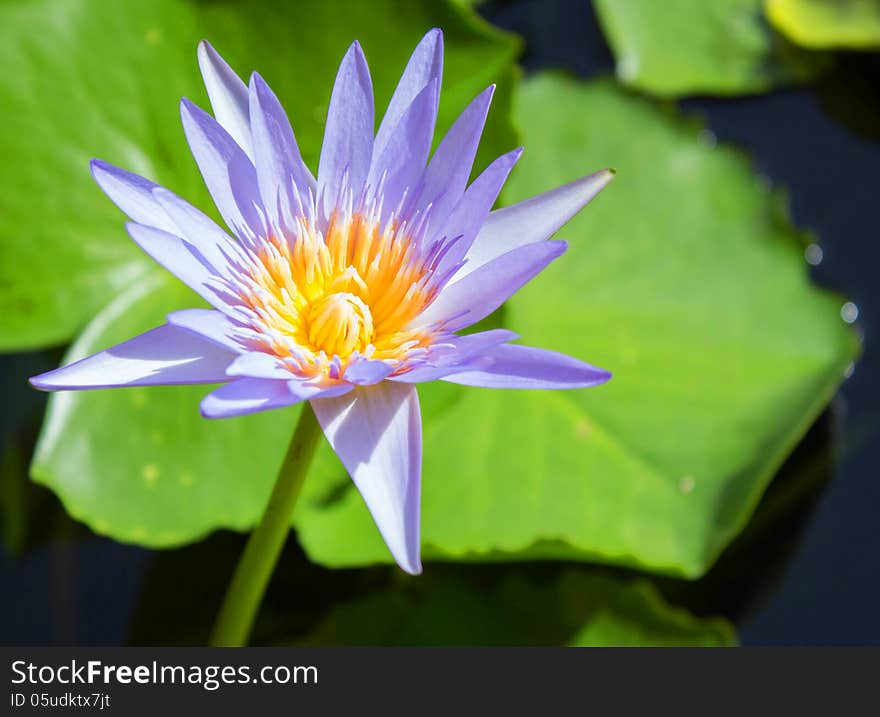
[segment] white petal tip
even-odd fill
[[[414,576],[422,574],[423,570],[422,564],[417,557],[414,562],[407,561],[405,562],[398,562],[398,566],[405,572]]]
[[[208,419],[215,419],[224,417],[224,414],[212,410],[211,405],[211,401],[208,401],[210,394],[203,398],[199,405],[199,412],[202,417]]]
[[[574,181],[567,185],[575,191],[575,196],[580,196],[580,205],[574,213],[582,208],[598,195],[616,176],[616,170],[609,168],[592,173]]]
[[[197,58],[204,78],[204,73],[210,71],[212,65],[220,65],[225,64],[218,52],[207,39],[201,39],[197,46]]]

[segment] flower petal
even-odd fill
[[[153,198],[172,221],[174,227],[171,233],[178,235],[195,248],[211,265],[219,273],[225,273],[228,262],[227,255],[235,256],[239,254],[239,244],[206,215],[184,200],[165,188],[158,187],[153,190]]]
[[[470,334],[452,337],[442,342],[434,353],[440,353],[441,362],[452,363],[483,353],[499,344],[520,338],[515,332],[499,328]]]
[[[354,361],[347,367],[343,379],[349,382],[358,385],[371,385],[377,383],[389,376],[395,368],[384,361],[361,358],[360,360]]]
[[[136,174],[118,168],[100,160],[94,159],[90,162],[91,172],[97,184],[118,207],[135,222],[173,233],[177,231],[175,225],[154,199],[152,191],[160,186]]]
[[[487,316],[566,250],[567,243],[559,241],[546,241],[519,247],[490,261],[461,280],[442,289],[439,295],[422,314],[413,320],[412,326],[441,325],[447,330],[455,331],[473,324]]]
[[[254,73],[251,78],[250,89],[250,114],[254,148],[254,157],[260,193],[264,206],[271,215],[277,218],[279,200],[287,202],[289,206],[298,206],[299,202],[315,192],[316,182],[303,160],[288,118],[274,93],[258,74]],[[294,202],[293,191],[299,195]]]
[[[604,188],[614,176],[613,170],[603,170],[544,193],[490,213],[469,250],[466,263],[450,283],[456,282],[493,259],[518,247],[548,239],[566,223]]]
[[[125,225],[129,235],[148,255],[212,304],[217,305],[219,300],[215,292],[208,284],[208,280],[216,275],[209,263],[200,256],[196,248],[184,241],[179,237],[157,229],[130,222]]]
[[[388,380],[404,384],[412,384],[425,383],[438,380],[460,372],[471,371],[485,367],[492,363],[491,358],[475,357],[458,364],[438,365],[427,364],[413,368],[404,373],[389,377]]]
[[[443,51],[443,34],[439,28],[434,28],[425,35],[414,50],[400,79],[376,134],[374,145],[374,155],[381,155],[396,130],[403,116],[419,93],[435,79],[438,89],[442,83]],[[434,107],[434,116],[430,121],[430,134],[432,137],[437,108]]]
[[[460,237],[441,261],[436,270],[436,274],[443,274],[445,270],[452,267],[464,258],[489,213],[510,173],[522,154],[521,147],[496,159],[472,182],[454,208],[438,234],[451,238]]]
[[[181,329],[168,325],[163,325],[113,347],[65,366],[30,379],[31,385],[43,390],[70,390],[149,385],[166,385],[216,383],[228,380],[225,370],[236,355]]]
[[[237,327],[225,314],[215,309],[192,308],[175,311],[167,316],[166,320],[169,324],[195,334],[236,354],[241,353],[242,349],[237,333]]]
[[[259,235],[263,228],[256,207],[261,206],[255,169],[249,158],[220,124],[203,110],[185,98],[181,102],[181,118],[188,143],[208,189],[226,225],[240,236],[247,229]]]
[[[518,345],[501,345],[487,353],[495,360],[487,367],[476,370],[452,374],[442,380],[463,385],[498,388],[539,389],[564,389],[590,387],[604,383],[611,378],[611,373],[585,363],[570,356],[540,348]]]
[[[384,382],[373,386],[360,388],[341,398],[314,400],[312,406],[328,440],[353,479],[390,551],[402,569],[412,574],[421,573],[419,523],[421,454],[422,450],[421,423],[417,393],[414,387]]]
[[[287,406],[324,395],[335,396],[351,390],[350,386],[342,384],[328,388],[297,381],[244,377],[237,379],[218,388],[203,398],[200,404],[201,414],[207,418],[221,418],[238,416]]]
[[[499,344],[518,338],[518,335],[511,331],[503,329],[495,329],[462,336],[454,336],[433,347],[429,360],[402,373],[392,376],[387,379],[403,383],[419,383],[436,380],[454,373],[483,367],[492,363],[492,359],[478,356],[485,353]]]
[[[227,376],[242,376],[280,380],[294,380],[294,376],[278,357],[257,351],[251,351],[240,355],[233,361],[227,369]]]
[[[423,173],[433,138],[433,132],[439,98],[439,87],[436,80],[432,80],[417,96],[402,117],[381,153],[374,152],[367,184],[375,189],[384,178],[382,186],[383,207],[389,212],[394,210],[399,203],[405,190],[414,186]]]
[[[197,52],[200,69],[216,120],[249,157],[253,158],[249,113],[248,90],[244,83],[209,43],[204,40],[199,43]]]
[[[493,84],[478,95],[458,117],[446,134],[432,157],[423,177],[423,187],[415,206],[420,210],[432,204],[432,222],[442,225],[452,208],[460,200],[469,178],[495,87]]]
[[[368,174],[372,156],[374,115],[372,86],[367,63],[359,43],[354,42],[348,50],[341,63],[331,96],[318,170],[318,192],[325,219],[330,216],[337,200],[343,179],[347,171],[348,185],[355,199],[359,197]]]

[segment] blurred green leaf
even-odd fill
[[[703,573],[746,522],[773,474],[831,397],[858,350],[856,336],[839,317],[842,299],[811,286],[803,256],[804,242],[781,211],[779,197],[769,194],[737,151],[713,145],[696,125],[685,123],[603,81],[587,85],[555,76],[542,76],[524,83],[516,115],[528,148],[507,189],[508,201],[528,197],[602,166],[615,165],[620,173],[608,189],[559,234],[571,242],[569,252],[505,305],[504,323],[521,334],[524,342],[566,352],[615,372],[611,383],[596,389],[561,392],[495,391],[432,384],[419,392],[426,406],[422,536],[427,558],[484,560],[561,557],[600,560],[693,577]],[[339,467],[322,463],[309,479],[296,519],[303,545],[314,560],[338,566],[390,560],[362,502]]]
[[[804,47],[822,49],[826,48],[873,49],[880,47],[880,0],[765,0],[765,13],[771,24],[793,42]]]
[[[447,62],[438,130],[444,130],[472,97],[493,81],[500,82],[480,162],[485,162],[516,145],[508,117],[517,41],[488,26],[469,11],[445,2],[391,0],[281,3],[271,0],[196,2],[192,0],[11,0],[0,5],[0,110],[5,118],[0,147],[4,160],[0,169],[0,350],[45,346],[68,341],[101,307],[147,272],[151,263],[125,235],[122,216],[93,183],[88,171],[88,159],[96,156],[142,174],[170,188],[206,210],[213,211],[180,129],[178,99],[185,95],[208,107],[196,62],[196,43],[206,36],[245,78],[255,68],[271,83],[287,109],[307,161],[316,166],[333,77],[348,44],[357,37],[369,55],[378,108],[383,108],[416,41],[434,25],[446,31]]]
[[[773,87],[807,80],[824,65],[824,59],[798,51],[773,32],[764,18],[760,0],[594,0],[598,18],[615,56],[617,77],[624,83],[639,90],[667,97],[698,94],[736,95],[765,91]]]
[[[308,645],[458,645],[691,646],[729,646],[737,642],[732,627],[722,619],[699,619],[666,603],[649,581],[623,579],[569,569],[549,583],[535,584],[515,571],[498,585],[483,587],[453,575],[427,575],[399,587],[337,606],[303,642]]]

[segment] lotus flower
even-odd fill
[[[565,243],[548,239],[607,184],[613,172],[602,171],[514,205],[490,211],[521,150],[500,156],[467,186],[494,87],[487,88],[467,106],[429,159],[441,85],[442,33],[435,28],[422,39],[410,59],[375,135],[372,84],[362,48],[355,41],[343,58],[331,96],[316,179],[304,162],[285,112],[266,82],[254,72],[247,87],[207,42],[201,42],[197,55],[215,117],[185,99],[181,103],[182,126],[203,178],[230,233],[176,195],[149,180],[94,159],[91,166],[95,181],[129,218],[128,234],[147,254],[198,293],[213,308],[189,308],[169,314],[165,324],[97,354],[31,379],[32,385],[48,391],[168,384],[222,384],[203,398],[200,412],[207,418],[230,417],[309,401],[327,438],[357,486],[394,558],[406,572],[420,573],[419,509],[422,440],[417,383],[434,380],[496,388],[567,389],[592,386],[610,379],[607,372],[556,352],[510,343],[518,337],[506,329],[460,333],[487,316],[567,249]]]

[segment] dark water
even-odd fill
[[[814,270],[815,280],[849,297],[859,308],[865,353],[851,378],[778,475],[749,526],[705,578],[695,583],[665,579],[658,582],[668,599],[699,614],[725,614],[735,622],[744,645],[880,644],[880,529],[880,488],[876,470],[880,425],[876,320],[880,299],[878,284],[877,176],[880,171],[880,62],[875,54],[844,56],[840,71],[817,88],[781,91],[747,99],[690,99],[682,103],[684,113],[702,115],[720,141],[737,144],[752,153],[757,171],[789,190],[794,222],[817,231],[825,257]],[[23,478],[46,398],[26,388],[26,377],[58,364],[60,352],[43,353],[0,357],[0,379],[5,411],[0,420],[0,437],[5,450],[0,473],[0,527],[6,550],[0,552],[0,644],[53,644],[196,643],[203,640],[243,538],[222,532],[199,544],[172,551],[152,552],[99,538],[68,518],[52,494]],[[560,66],[585,77],[612,71],[613,62],[589,6],[584,0],[525,0],[489,3],[482,12],[495,23],[523,35],[527,44],[523,62],[528,70]],[[257,642],[274,640],[279,632],[299,634],[326,612],[328,603],[392,585],[399,579],[393,567],[333,572],[309,564],[291,539],[269,591],[255,637]],[[502,566],[432,566],[432,573],[460,575],[487,583],[507,569]],[[522,568],[539,578],[557,568],[536,565]]]

